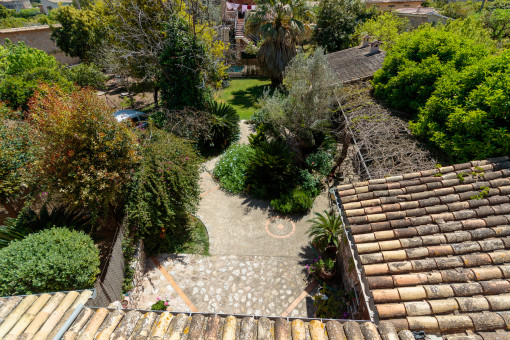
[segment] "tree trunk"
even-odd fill
[[[158,108],[159,106],[159,99],[158,97],[159,87],[155,86],[154,89],[153,93],[154,103],[155,107]]]
[[[343,131],[341,140],[342,146],[341,154],[340,155],[337,159],[334,166],[331,171],[329,176],[334,178],[335,173],[344,161],[347,156],[348,149],[350,145],[351,139],[350,133],[349,132],[347,126],[345,126]]]

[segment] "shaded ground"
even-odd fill
[[[232,79],[228,88],[222,89],[215,94],[215,99],[222,102],[232,105],[237,111],[241,119],[250,119],[253,114],[256,110],[255,105],[258,99],[263,93],[265,88],[269,87],[271,82],[269,80],[261,79],[241,78],[243,79]]]

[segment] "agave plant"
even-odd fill
[[[209,112],[211,115],[211,125],[209,133],[210,137],[210,141],[214,148],[219,148],[223,149],[227,148],[230,144],[238,139],[240,134],[239,121],[240,120],[239,116],[234,108],[227,104],[213,101],[209,103]]]
[[[343,232],[343,224],[341,218],[333,212],[324,211],[323,213],[315,213],[316,216],[312,219],[307,221],[311,224],[308,233],[312,239],[312,244],[316,245],[322,252],[329,248],[333,248],[338,249],[339,245],[339,239]]]
[[[49,209],[45,204],[38,213],[31,209],[26,210],[21,212],[17,218],[8,218],[4,221],[4,225],[0,225],[0,249],[7,246],[11,241],[25,238],[27,235],[56,226],[59,227],[66,227],[77,230],[81,230],[87,233],[91,231],[92,221],[91,217],[87,212],[76,209],[70,209],[64,206],[57,206]]]

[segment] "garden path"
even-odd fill
[[[204,170],[201,174],[201,203],[197,214],[206,227],[209,235],[211,256],[159,254],[155,259],[148,259],[146,273],[142,281],[144,293],[136,308],[148,309],[155,302],[157,297],[170,300],[169,308],[174,311],[190,311],[299,317],[313,317],[313,306],[311,297],[317,290],[316,283],[308,284],[304,270],[306,264],[311,262],[316,255],[310,248],[307,232],[309,225],[306,221],[313,217],[314,212],[320,212],[330,207],[326,191],[317,198],[313,208],[306,216],[299,215],[283,216],[275,215],[269,208],[268,203],[245,196],[232,195],[222,190],[210,174],[219,158],[214,158],[204,164]],[[248,136],[252,131],[251,126],[241,120],[241,132],[240,143],[248,143]]]

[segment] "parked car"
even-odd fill
[[[122,109],[124,110],[119,110],[114,113],[114,115],[115,119],[119,122],[123,122],[124,121],[129,120],[138,127],[141,128],[145,128],[147,125],[148,114],[145,113],[140,111],[132,110],[128,110]]]

